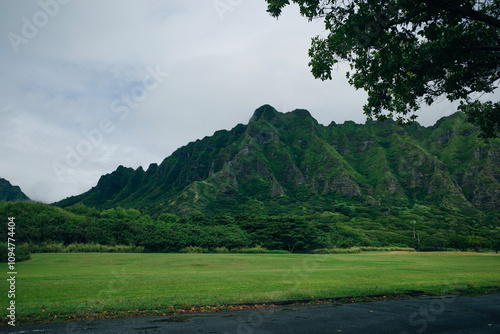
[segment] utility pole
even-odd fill
[[[413,226],[413,234],[414,240],[416,238],[415,231],[415,227],[416,221],[414,220],[412,220],[411,223]]]

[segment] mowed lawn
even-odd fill
[[[33,254],[31,260],[17,264],[16,289],[16,320],[21,323],[42,320],[58,320],[110,314],[164,314],[176,308],[198,305],[221,305],[234,303],[303,298],[315,298],[375,294],[392,294],[409,290],[420,290],[434,294],[439,294],[484,287],[500,287],[500,256],[492,254],[460,253],[369,252],[357,254],[145,254],[83,253]],[[8,306],[7,293],[1,293],[1,305]],[[3,291],[8,292],[7,281],[3,280]]]

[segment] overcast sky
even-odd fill
[[[278,21],[267,14],[265,0],[16,0],[0,0],[0,176],[19,186],[31,199],[49,203],[86,191],[96,184],[101,175],[112,172],[120,165],[147,168],[150,163],[159,163],[176,149],[194,140],[209,136],[219,129],[231,129],[239,123],[247,123],[256,108],[267,103],[284,113],[300,107],[306,109],[322,124],[352,120],[359,123],[365,123],[362,107],[366,100],[366,94],[349,86],[341,66],[334,80],[326,82],[315,80],[309,70],[307,53],[312,36],[324,35],[322,22],[310,22],[300,16],[296,7],[287,8]],[[454,112],[454,106],[441,103],[431,109],[423,109],[418,120],[422,125],[431,125],[439,118]]]

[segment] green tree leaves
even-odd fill
[[[492,245],[491,241],[483,237],[479,236],[464,236],[458,235],[449,239],[446,246],[464,251],[467,251],[468,249],[472,249],[476,251],[482,251],[483,249],[491,247]]]
[[[26,202],[0,202],[0,217],[16,216],[16,241],[18,245],[29,243],[30,247],[38,245],[55,245],[54,252],[71,244],[99,244],[105,246],[127,245],[132,248],[143,247],[149,252],[176,252],[187,247],[198,247],[212,251],[219,249],[232,250],[258,246],[270,250],[294,252],[311,252],[319,248],[347,248],[355,246],[416,246],[410,221],[417,220],[416,231],[420,237],[422,249],[433,250],[442,249],[446,242],[447,247],[463,250],[498,249],[498,238],[500,234],[500,222],[494,212],[482,222],[481,215],[469,217],[457,212],[417,204],[410,209],[372,205],[333,203],[336,212],[327,211],[301,216],[282,214],[274,216],[224,215],[209,216],[197,215],[179,219],[171,214],[163,214],[156,220],[135,210],[119,208],[107,210],[97,210],[80,205],[63,209],[40,203]],[[3,220],[5,229],[8,220]]]

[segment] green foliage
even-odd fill
[[[314,251],[314,253],[319,254],[342,254],[359,253],[361,252],[360,248],[356,247],[351,247],[353,248],[341,248],[323,249],[319,249]]]
[[[140,246],[128,245],[115,245],[113,246],[101,245],[93,243],[91,244],[72,244],[65,246],[63,252],[70,253],[74,252],[77,253],[86,253],[90,252],[107,253],[140,253],[144,252],[144,247]]]
[[[0,178],[0,202],[11,201],[29,201],[29,198],[23,193],[19,187],[20,186],[14,186],[8,181],[2,178]]]
[[[49,242],[44,242],[42,243],[29,243],[27,244],[30,251],[30,252],[35,253],[63,253],[65,249],[65,245],[63,243]]]
[[[286,250],[290,252],[311,250],[315,248],[319,231],[304,219],[300,217],[281,216],[283,217],[240,217],[237,222],[241,228],[250,234],[252,240],[257,244],[261,244],[268,249],[277,249]]]
[[[0,244],[0,262],[5,263],[9,262],[9,258],[13,258],[15,263],[23,261],[30,260],[31,258],[31,253],[29,247],[26,245],[20,245],[15,247],[15,249],[9,249],[7,241]]]
[[[318,254],[348,254],[352,253],[371,252],[381,252],[379,251],[386,252],[415,252],[415,248],[403,247],[378,247],[360,246],[362,247],[340,248],[329,248],[317,249],[312,252]]]
[[[478,252],[482,251],[486,248],[490,248],[492,245],[491,241],[484,237],[478,236],[463,236],[460,235],[452,237],[448,241],[446,246],[464,251],[466,251],[469,249],[472,249]]]
[[[140,253],[144,252],[144,247],[140,246],[128,245],[116,245],[112,246],[106,245],[102,245],[95,243],[84,244],[78,243],[73,243],[68,245],[64,245],[63,243],[48,242],[39,244],[28,243],[21,245],[28,249],[32,253]]]
[[[480,251],[495,247],[491,242],[500,238],[500,221],[493,213],[485,216],[468,216],[459,211],[417,204],[411,208],[355,203],[334,202],[330,204],[331,211],[304,211],[302,216],[283,215],[275,216],[239,215],[220,214],[213,216],[197,215],[179,219],[169,213],[156,220],[133,209],[120,208],[101,210],[89,208],[79,205],[63,209],[44,204],[27,202],[9,202],[0,204],[0,213],[3,217],[16,216],[16,239],[28,244],[31,252],[176,252],[193,248],[198,248],[211,252],[224,252],[251,248],[255,245],[268,251],[285,252],[311,252],[317,249],[344,249],[370,247],[409,247],[424,250],[442,250],[446,247],[465,250],[470,249]],[[413,219],[419,240],[413,237]],[[8,227],[5,219],[3,229]]]
[[[477,236],[470,236],[468,237],[467,238],[467,244],[468,244],[470,248],[474,249],[476,251],[482,251],[486,248],[492,247],[491,246],[491,242],[487,239],[483,237]]]
[[[179,250],[179,253],[208,253],[208,249],[204,249],[198,246],[190,246],[183,248]]]
[[[500,240],[496,240],[492,242],[492,249],[496,254],[497,252],[497,255],[500,250]]]
[[[414,248],[406,247],[371,247],[363,246],[358,248],[363,252],[372,251],[391,251],[391,252],[395,251],[399,251],[414,252],[415,250]]]
[[[493,103],[490,101],[483,103],[477,100],[473,102],[466,104],[461,104],[459,110],[463,111],[467,116],[467,121],[471,123],[479,125],[482,131],[480,136],[483,138],[493,138],[497,137],[500,132],[500,102]]]
[[[225,247],[216,247],[214,250],[215,253],[229,253],[229,250]]]
[[[236,248],[231,250],[231,253],[237,253],[256,254],[261,254],[270,252],[266,248],[259,245],[258,246],[247,248]]]

